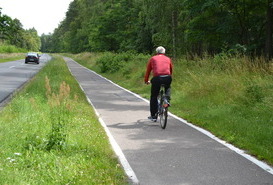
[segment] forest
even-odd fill
[[[16,19],[13,19],[7,15],[2,14],[1,11],[1,6],[0,8],[0,44],[6,44],[11,45],[31,51],[39,51],[41,46],[41,41],[35,28],[29,29],[23,29],[23,25],[21,24],[20,20]]]
[[[265,56],[272,59],[273,0],[75,0],[71,2],[65,18],[59,25],[52,34],[41,36],[42,46],[41,50],[45,52],[65,52],[78,53],[82,52],[111,51],[115,52],[134,51],[144,53],[151,53],[156,46],[161,45],[165,46],[169,55],[173,57],[187,54],[201,56],[205,54],[213,55],[222,52],[234,54],[241,54],[255,56]]]

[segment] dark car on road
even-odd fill
[[[40,58],[39,54],[35,53],[27,53],[25,60],[25,63],[31,62],[35,62],[35,63],[39,64],[39,56]]]

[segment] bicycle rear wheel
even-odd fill
[[[166,107],[166,108],[162,106],[161,109],[161,111],[159,115],[160,119],[160,122],[159,120],[161,128],[164,129],[166,128],[167,123],[168,111],[168,107]]]

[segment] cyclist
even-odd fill
[[[146,73],[144,78],[144,82],[147,84],[152,84],[151,90],[150,103],[150,111],[151,115],[147,118],[153,121],[156,121],[157,119],[158,106],[157,97],[159,93],[161,85],[161,84],[165,84],[165,88],[166,96],[169,103],[170,101],[170,96],[171,94],[170,89],[171,91],[172,73],[173,65],[171,60],[169,57],[165,56],[165,48],[161,46],[160,46],[156,48],[156,55],[150,58],[150,59],[147,64]],[[152,70],[153,72],[153,78],[149,82],[149,77]],[[168,102],[168,106],[170,105]]]

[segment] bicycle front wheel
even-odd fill
[[[162,107],[162,111],[159,116],[160,116],[160,125],[162,129],[165,129],[167,124],[168,111],[168,107],[164,108],[166,107]]]

